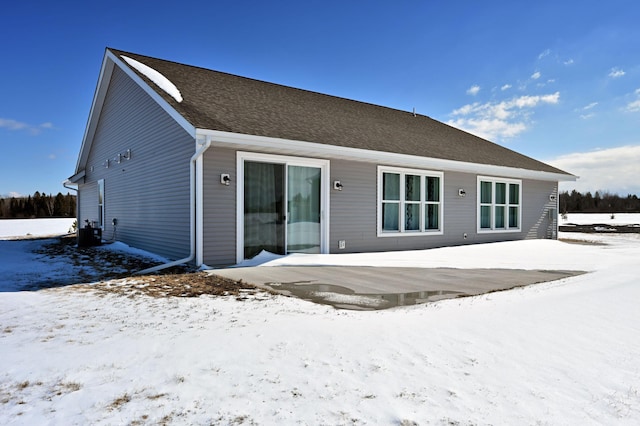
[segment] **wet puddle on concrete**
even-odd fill
[[[336,285],[315,283],[309,281],[288,283],[270,282],[264,284],[275,291],[287,295],[291,295],[314,303],[330,305],[338,309],[363,310],[379,310],[393,307],[419,304],[468,295],[463,292],[441,290],[437,291],[426,291],[390,294],[359,294],[348,288]]]

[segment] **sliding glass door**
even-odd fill
[[[278,254],[297,253],[321,253],[322,229],[322,197],[321,192],[322,168],[257,161],[244,160],[244,170],[243,189],[244,212],[243,219],[243,259],[252,258],[263,250]]]
[[[321,169],[316,167],[288,166],[287,171],[287,219],[286,236],[288,253],[300,252],[305,253],[320,253],[321,205],[320,189],[321,175]]]
[[[278,254],[285,254],[285,232],[284,223],[285,219],[284,188],[285,169],[284,165],[246,161],[244,165],[244,259],[252,258],[263,250]]]

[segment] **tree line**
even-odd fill
[[[36,191],[33,196],[4,198],[0,196],[0,218],[4,219],[13,218],[51,218],[72,217],[76,217],[76,196],[69,193],[65,195],[59,192],[57,195],[47,194]]]
[[[561,192],[559,196],[559,208],[561,213],[636,213],[640,212],[640,199],[635,195],[630,194],[624,197],[604,191],[596,191],[594,195],[589,192],[583,194],[573,189],[570,193],[567,191]]]

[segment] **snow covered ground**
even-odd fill
[[[52,218],[50,219],[4,219],[0,220],[0,240],[6,239],[25,238],[29,238],[64,234],[68,233],[76,219],[74,218]]]
[[[595,213],[581,214],[573,213],[567,215],[566,219],[561,217],[560,220],[560,225],[571,224],[579,225],[584,224],[588,225],[593,224],[620,225],[627,225],[640,224],[640,214],[636,213],[617,213],[613,214],[609,213]]]
[[[636,424],[640,414],[640,323],[640,285],[636,264],[640,254],[640,235],[570,234],[560,236],[603,243],[599,245],[541,241],[511,242],[400,253],[306,257],[306,263],[383,265],[412,264],[466,267],[533,268],[588,270],[588,274],[510,291],[379,311],[342,311],[283,296],[259,295],[240,300],[230,297],[167,298],[131,297],[91,290],[91,286],[71,286],[34,292],[15,291],[16,284],[5,279],[29,268],[31,246],[14,250],[10,260],[5,257],[14,241],[0,242],[0,424],[432,424],[436,425],[533,424]],[[304,256],[299,255],[273,261],[302,264]],[[37,259],[45,275],[45,259]]]

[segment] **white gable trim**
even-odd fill
[[[458,161],[384,152],[316,143],[268,137],[240,134],[215,130],[197,129],[196,134],[212,136],[214,145],[218,146],[251,151],[260,151],[286,155],[328,158],[340,158],[371,162],[378,164],[393,165],[412,168],[432,170],[451,171],[501,177],[539,180],[548,181],[575,181],[578,177],[571,175],[500,166]]]
[[[82,142],[80,153],[76,167],[76,174],[83,170],[83,166],[86,162],[88,157],[104,102],[109,86],[114,67],[117,66],[135,82],[139,86],[175,121],[189,134],[195,138],[196,129],[163,98],[127,65],[108,49],[107,49],[104,56],[99,77],[85,131]]]
[[[108,86],[113,70],[113,62],[108,60],[106,53],[103,60],[97,85],[95,91],[83,138],[79,156],[76,167],[76,174],[82,170],[81,166],[86,163],[90,148],[91,143],[88,141],[92,141],[102,109]]]
[[[195,138],[195,127],[190,123],[179,113],[161,96],[152,88],[136,73],[123,61],[111,52],[107,50],[106,55],[117,65],[135,82],[168,114],[190,135]]]

